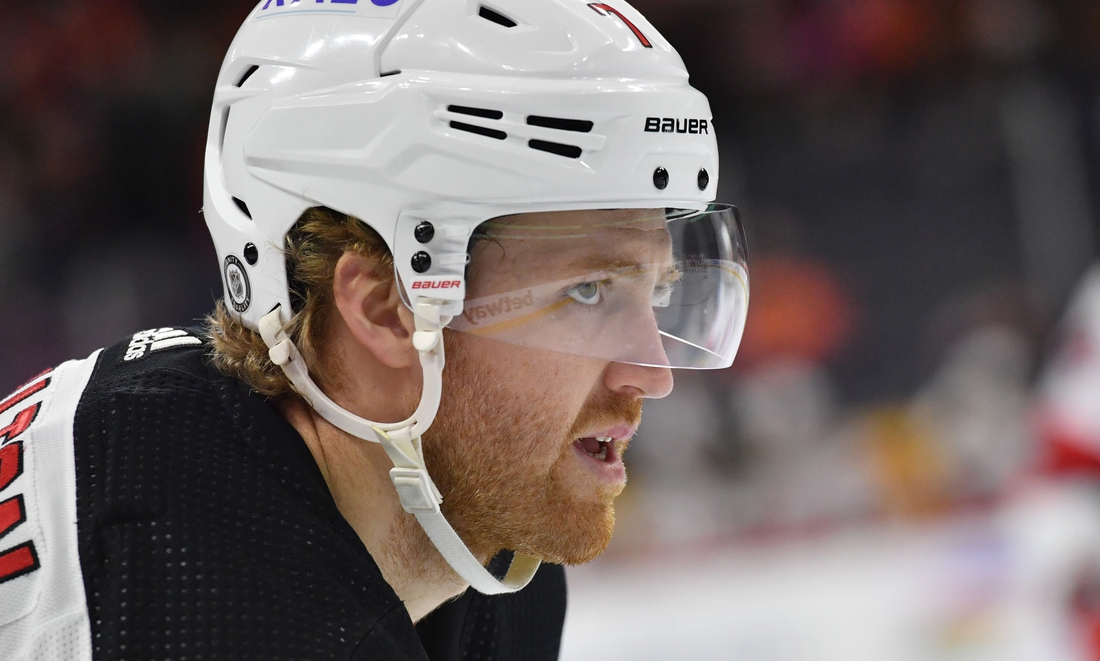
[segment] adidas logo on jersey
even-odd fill
[[[202,341],[183,330],[172,328],[161,328],[143,331],[135,334],[128,345],[123,361],[132,361],[143,357],[148,353],[176,347],[192,345],[200,345]]]

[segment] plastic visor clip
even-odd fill
[[[413,336],[413,342],[414,346],[418,351],[426,353],[434,350],[439,341],[440,333],[437,331],[429,330],[427,331],[416,331]]]
[[[428,477],[424,469],[413,469],[396,467],[390,470],[391,479],[399,496],[402,505],[406,512],[414,514],[418,513],[439,512],[439,503],[433,493],[428,481]]]

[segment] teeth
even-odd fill
[[[597,436],[595,437],[588,437],[595,439],[599,444],[599,452],[596,453],[585,451],[590,456],[602,461],[607,459],[608,455],[609,449],[614,441],[614,438],[610,436]]]

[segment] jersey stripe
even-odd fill
[[[150,346],[150,351],[157,351],[175,347],[191,345],[198,345],[203,344],[201,340],[194,337],[187,336],[185,337],[178,337],[170,339],[165,339],[152,342]]]
[[[0,402],[0,414],[1,414],[49,386],[50,380],[47,378],[14,393],[7,398]]]
[[[30,573],[39,567],[39,561],[32,542],[26,542],[0,555],[0,584]]]

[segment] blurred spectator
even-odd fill
[[[201,156],[214,76],[229,39],[252,3],[189,2],[186,12],[132,0],[66,1],[50,3],[7,3],[0,7],[0,36],[9,49],[8,65],[0,76],[0,304],[9,313],[0,317],[0,390],[5,391],[49,365],[107,344],[144,327],[191,323],[210,308],[219,285],[213,253],[201,221]]]
[[[1068,312],[1059,329],[1059,343],[1045,370],[1039,387],[1035,413],[1035,423],[1042,442],[1041,455],[1045,468],[1055,473],[1078,472],[1100,478],[1100,267],[1093,267],[1082,281]]]

